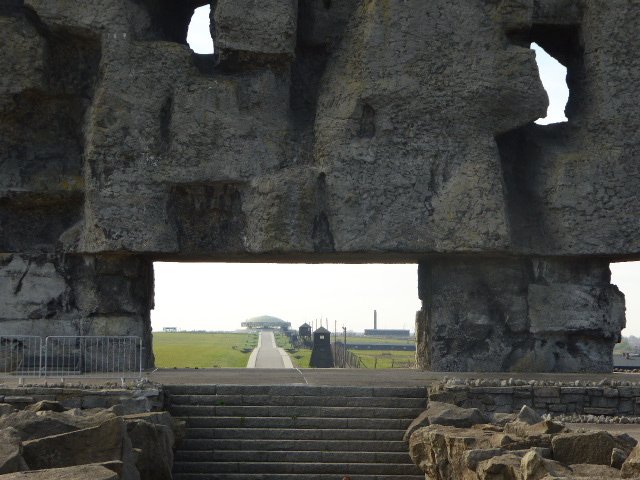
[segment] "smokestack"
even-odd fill
[[[377,310],[374,310],[374,330],[377,330]]]

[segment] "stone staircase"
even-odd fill
[[[407,443],[402,441],[404,432],[413,419],[423,411],[426,405],[426,389],[413,387],[348,387],[292,385],[261,386],[225,385],[166,385],[165,389],[167,406],[170,413],[186,422],[187,428],[186,438],[178,446],[173,471],[175,480],[256,480],[295,479],[340,480],[347,475],[353,480],[424,480],[425,476],[410,460]]]

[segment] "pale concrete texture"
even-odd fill
[[[630,0],[338,0],[215,1],[212,5],[212,32],[217,50],[216,55],[196,55],[185,44],[192,11],[206,1],[100,0],[87,5],[65,0],[11,0],[0,3],[0,67],[0,333],[137,334],[150,346],[149,311],[153,304],[153,260],[398,262],[419,263],[422,305],[417,324],[419,363],[437,370],[610,371],[612,349],[624,325],[624,298],[610,282],[609,262],[640,259],[640,203],[638,90],[640,83],[640,4]],[[535,126],[548,104],[529,43],[536,42],[567,67],[570,92],[566,124]]]
[[[274,331],[261,331],[259,335],[259,341],[257,346],[252,353],[248,362],[247,368],[268,368],[272,369],[287,368],[294,368],[290,357],[282,348],[278,348],[275,340]]]

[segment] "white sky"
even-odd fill
[[[333,331],[335,321],[340,329],[343,325],[357,332],[373,326],[373,309],[378,310],[378,327],[414,329],[415,312],[420,308],[417,292],[417,265],[331,265],[155,263],[155,308],[151,313],[153,330],[159,330],[167,326],[175,326],[181,329],[230,330],[238,329],[242,321],[253,316],[272,315],[291,322],[294,327],[321,318],[329,320],[329,327]],[[534,43],[542,81],[551,99],[547,118],[537,121],[541,124],[565,121],[564,108],[568,98],[568,91],[565,80],[566,70]],[[626,294],[627,308],[627,326],[623,334],[640,336],[640,262],[611,265],[612,281]],[[198,9],[189,30],[188,43],[197,53],[211,53],[214,47],[209,34],[209,6]]]

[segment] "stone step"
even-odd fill
[[[419,398],[427,399],[427,387],[367,387],[333,386],[287,385],[164,385],[163,390],[170,395],[259,395],[282,396],[312,396],[357,397],[371,397]]]
[[[207,416],[270,417],[314,417],[337,418],[415,418],[422,412],[424,408],[404,408],[346,407],[298,406],[287,407],[273,406],[204,406],[182,405],[171,405],[168,409],[173,416],[182,417],[195,416],[200,417]]]
[[[357,474],[380,475],[397,475],[401,474],[416,475],[421,473],[420,469],[411,463],[406,465],[378,463],[373,464],[367,463],[320,463],[316,462],[306,463],[273,462],[174,462],[174,473],[256,473],[263,474],[267,473],[290,474],[333,474],[346,475]]]
[[[194,428],[286,428],[309,429],[365,429],[388,430],[406,430],[413,419],[409,418],[397,419],[369,418],[334,418],[312,417],[236,417],[197,417],[182,417],[189,429]]]
[[[230,473],[175,473],[172,480],[342,480],[343,474],[318,474],[314,473],[308,474],[280,474],[252,474],[242,473],[238,474]],[[388,475],[367,475],[349,474],[350,480],[425,480],[425,475],[422,473],[418,475],[400,475],[396,474]]]
[[[192,439],[276,439],[303,440],[402,440],[405,430],[347,429],[308,429],[290,428],[286,429],[276,428],[188,428],[187,433],[187,438]]]
[[[426,388],[333,387],[298,385],[182,385],[165,387],[168,410],[187,424],[186,438],[179,443],[175,458],[174,480],[294,480],[340,480],[347,474],[354,480],[424,480],[424,475],[411,461],[406,443],[401,440],[407,427],[426,408]]]
[[[215,451],[177,451],[175,458],[175,462],[274,462],[311,463],[315,462],[324,463],[365,463],[406,464],[412,464],[408,452],[338,452],[316,451],[276,451],[228,450],[219,450]]]
[[[357,452],[408,452],[408,446],[406,442],[381,440],[372,441],[368,440],[357,441],[341,440],[265,440],[243,439],[187,439],[181,441],[178,447],[178,451],[197,451],[230,450],[271,451],[290,451]]]
[[[400,397],[364,397],[320,396],[307,395],[299,396],[245,395],[181,395],[171,394],[170,399],[171,405],[228,406],[294,406],[361,407],[413,408],[426,408],[426,398]]]

